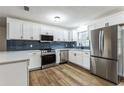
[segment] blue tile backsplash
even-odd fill
[[[59,41],[51,42],[44,42],[36,41],[32,40],[34,41],[30,40],[7,40],[7,50],[10,51],[26,50],[38,50],[50,48],[54,49],[61,48],[72,48],[76,46],[76,42],[63,42]]]

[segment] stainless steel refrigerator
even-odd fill
[[[91,67],[90,65],[91,73],[92,73],[103,78],[108,80],[112,82],[117,84],[119,83],[118,66],[118,26],[109,26],[111,27],[106,27],[98,29],[91,31],[90,32],[90,40],[91,44],[90,42],[91,48]]]

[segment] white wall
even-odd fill
[[[6,32],[5,27],[0,27],[0,51],[5,51],[6,49]]]

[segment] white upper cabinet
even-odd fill
[[[122,24],[124,23],[124,12],[120,12],[120,13],[115,14],[111,16],[107,17],[107,20],[109,20],[109,25]]]
[[[109,21],[105,18],[101,18],[103,19],[100,19],[94,22],[93,24],[89,25],[88,30],[92,30],[100,28],[105,27],[107,23],[109,26]]]
[[[78,41],[78,32],[76,31],[71,32],[73,33],[73,41]]]
[[[22,21],[17,19],[9,18],[7,18],[7,39],[15,39],[30,40],[40,40],[40,35],[53,35],[54,37],[54,41],[69,41],[69,37],[68,30],[62,28],[51,26],[40,24],[35,23],[26,21]]]
[[[18,20],[14,20],[7,18],[7,39],[22,39],[22,22]]]
[[[24,22],[23,25],[23,39],[26,40],[40,40],[40,38],[41,26],[38,24],[28,22]]]
[[[63,31],[58,31],[56,30],[52,32],[54,32],[53,36],[54,34],[54,41],[64,41],[64,35]]]
[[[102,18],[97,20],[93,22],[92,21],[88,28],[90,30],[92,30],[104,27],[109,26],[120,24],[123,24],[124,22],[124,12],[120,12],[115,14]]]
[[[38,24],[33,24],[33,40],[40,40],[40,38],[41,26]]]
[[[60,36],[59,38],[60,33],[57,31],[53,31],[54,35],[53,33],[54,37],[54,41],[60,41]]]
[[[28,40],[33,40],[33,24],[32,24],[28,22],[24,22],[23,25],[23,39]]]
[[[64,41],[69,41],[69,32],[67,31],[63,31],[64,39]]]
[[[69,41],[69,35],[68,31],[64,30],[57,29],[59,30],[55,29],[57,30],[52,31],[54,36],[54,41]]]
[[[42,25],[41,24],[41,29],[40,34],[45,35],[53,35],[53,32],[50,26]]]

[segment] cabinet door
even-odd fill
[[[21,39],[22,37],[22,23],[18,21],[14,20],[16,21],[13,20],[12,21],[8,21],[7,24],[7,39]]]
[[[90,31],[95,29],[95,24],[90,25],[88,27],[89,32]]]
[[[40,40],[40,35],[41,29],[40,25],[37,24],[33,24],[33,40]]]
[[[56,63],[59,64],[60,62],[60,51],[58,50],[56,50]]]
[[[64,40],[63,33],[62,31],[53,31],[54,39],[54,41],[63,41]]]
[[[22,62],[24,61],[20,62],[18,62],[7,64],[1,64],[0,67],[0,86],[27,86],[28,84],[28,77],[29,79],[28,72],[28,62],[26,61]]]
[[[57,41],[58,40],[57,35],[57,31],[53,31],[54,41]]]
[[[80,66],[83,66],[83,57],[84,59],[83,54],[84,53],[80,52],[75,53],[77,54],[77,57],[76,64]]]
[[[78,32],[77,31],[73,31],[73,41],[78,41]]]
[[[23,24],[23,39],[28,40],[33,40],[33,25],[30,23],[26,22],[24,23]]]
[[[68,37],[69,33],[68,31],[64,31],[64,41],[69,41],[69,35]]]
[[[73,63],[76,63],[77,61],[77,54],[73,51],[69,51],[69,61]]]
[[[61,31],[57,31],[57,35],[58,41],[64,41],[64,35],[63,31],[59,30]]]
[[[68,33],[68,39],[69,41],[73,41],[73,33],[74,32],[70,31]]]
[[[89,70],[90,70],[90,52],[84,52],[83,55],[83,67]]]

